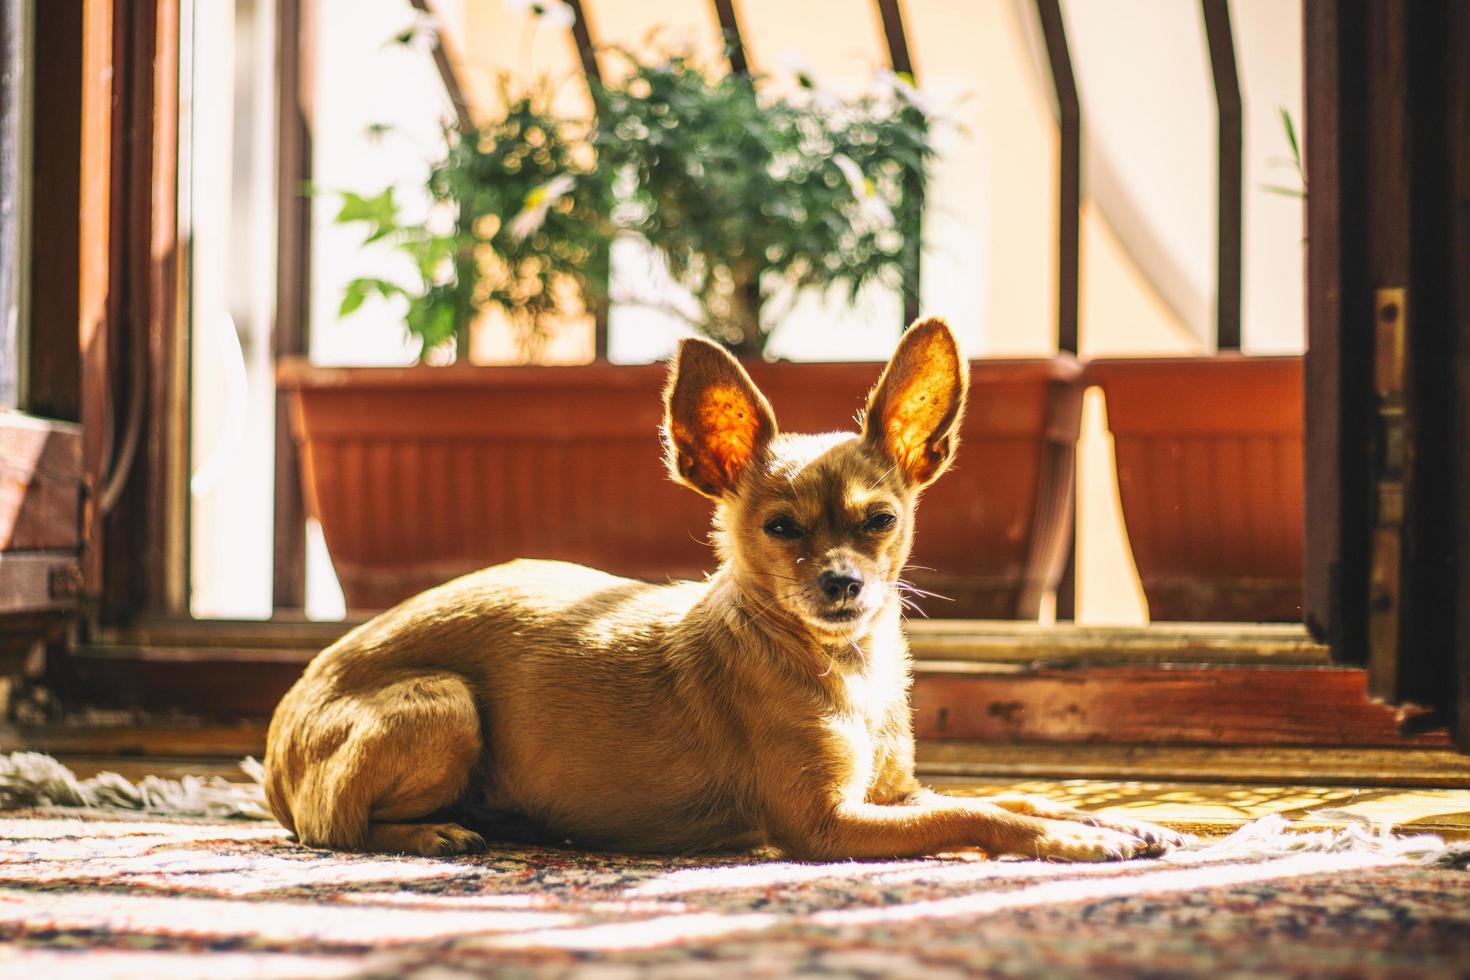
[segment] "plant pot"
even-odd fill
[[[349,608],[379,609],[468,570],[522,556],[565,559],[648,580],[699,577],[713,568],[709,502],[666,478],[658,432],[665,367],[598,364],[567,367],[324,368],[289,359],[278,370],[279,385],[293,394],[293,430],[301,450],[307,511],[319,521]],[[912,582],[954,600],[924,602],[928,615],[974,618],[1035,618],[1043,594],[1054,586],[1066,557],[1081,395],[1079,366],[1068,359],[973,361],[971,395],[955,467],[925,493],[914,552]],[[748,366],[788,432],[851,429],[853,416],[881,368],[873,363],[755,363]]]
[[[1102,358],[1088,363],[1085,380],[1104,390],[1109,430],[1114,440],[1120,498],[1129,540],[1153,620],[1300,621],[1303,594],[1304,506],[1304,424],[1303,359],[1297,356],[1263,357],[1223,354],[1189,358]]]

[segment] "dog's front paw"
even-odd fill
[[[1032,853],[1027,855],[1046,860],[1070,862],[1099,862],[1156,856],[1168,849],[1164,843],[1109,828],[1066,821],[1042,820],[1045,830],[1031,841]]]
[[[1099,815],[1094,814],[1088,822],[1096,826],[1133,836],[1151,845],[1155,845],[1161,848],[1160,853],[1185,845],[1187,841],[1184,836],[1163,826],[1129,818]]]
[[[486,850],[486,843],[481,835],[454,823],[424,823],[420,824],[377,824],[372,827],[369,841],[371,850],[431,857],[480,852]]]

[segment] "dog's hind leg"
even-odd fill
[[[292,805],[297,839],[307,846],[427,855],[453,854],[484,849],[482,837],[456,824],[424,821],[459,799],[483,750],[480,723],[474,699],[465,681],[452,674],[415,675],[338,702],[333,708],[350,716],[350,735],[327,757],[308,767]]]

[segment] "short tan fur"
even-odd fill
[[[915,855],[962,848],[1066,860],[1106,860],[1158,853],[1179,840],[1168,830],[1132,821],[1102,819],[1037,797],[956,798],[927,791],[916,781],[908,693],[912,667],[901,627],[905,568],[920,490],[942,474],[956,452],[969,372],[947,324],[932,318],[911,326],[869,397],[860,434],[782,435],[770,406],[738,363],[719,347],[696,339],[681,343],[665,394],[665,456],[672,477],[715,500],[714,537],[721,565],[705,581],[655,586],[556,561],[518,561],[482,570],[421,594],[361,626],[318,655],[278,707],[269,731],[265,788],[273,813],[305,844],[353,850],[443,854],[482,849],[486,838],[570,840],[580,845],[663,853],[775,845],[796,858],[833,859]]]

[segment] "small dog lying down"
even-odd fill
[[[949,327],[933,318],[910,327],[869,398],[860,434],[780,435],[771,407],[738,363],[714,344],[690,339],[680,346],[665,395],[667,464],[674,478],[713,499],[720,566],[706,581],[653,585],[566,563],[522,560],[485,569],[419,595],[357,628],[316,657],[276,710],[268,738],[265,788],[273,814],[307,846],[431,855],[481,850],[486,843],[466,822],[495,839],[525,839],[526,833],[602,848],[665,852],[775,845],[798,859],[900,857],[963,848],[1060,860],[1095,861],[1157,854],[1180,841],[1177,834],[1149,824],[1088,814],[1035,797],[955,798],[929,792],[916,781],[909,705],[910,661],[900,622],[899,578],[911,546],[918,493],[943,472],[954,455],[969,377]]]

